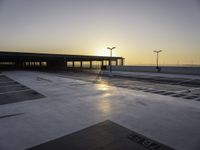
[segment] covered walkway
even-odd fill
[[[26,69],[24,68],[33,69],[38,69],[36,68],[45,69],[68,69],[72,68],[89,69],[95,69],[106,68],[106,66],[110,66],[112,63],[112,66],[123,66],[124,64],[124,58],[122,57],[113,57],[99,56],[79,55],[70,55],[58,54],[32,53],[12,52],[0,52],[0,67],[3,68],[21,68]]]

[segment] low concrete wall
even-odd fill
[[[161,69],[161,73],[167,73],[182,74],[199,75],[200,75],[200,67],[182,67],[166,66],[162,66]],[[112,66],[112,70],[115,71],[122,71],[139,72],[156,72],[156,67],[154,66]],[[109,69],[109,66],[106,68]]]

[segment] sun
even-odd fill
[[[95,50],[95,55],[100,56],[109,56],[109,50],[105,48],[103,48],[99,49],[101,48]]]

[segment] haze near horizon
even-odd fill
[[[109,52],[105,47],[112,46],[118,47],[113,52],[113,56],[121,56],[126,58],[126,65],[134,65],[155,64],[155,53],[152,51],[162,49],[163,51],[160,56],[160,64],[167,65],[173,64],[177,65],[186,64],[200,64],[200,0],[123,0],[55,0],[0,0],[0,51],[13,51],[51,53],[76,54],[93,55],[100,55],[109,56]]]

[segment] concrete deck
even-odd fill
[[[145,136],[175,149],[180,150],[200,150],[200,118],[200,102],[196,101],[144,92],[107,84],[104,82],[92,82],[60,76],[53,74],[36,72],[14,71],[4,72],[2,74],[36,91],[45,96],[44,98],[2,105],[0,105],[0,115],[8,117],[0,117],[0,150],[18,150],[30,148],[49,141],[62,137],[106,120],[110,120],[118,124]]]

